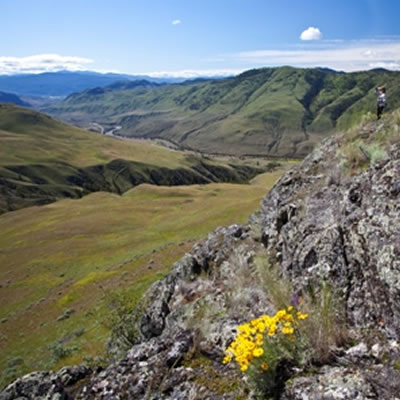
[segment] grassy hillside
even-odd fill
[[[233,154],[261,154],[275,156],[304,157],[319,140],[337,128],[344,129],[359,121],[361,114],[375,110],[375,87],[384,83],[387,87],[390,110],[400,106],[400,73],[381,70],[353,73],[339,73],[318,69],[304,69],[281,67],[248,71],[236,77],[222,80],[197,81],[159,87],[111,87],[93,89],[72,95],[59,104],[45,110],[82,127],[96,122],[108,129],[121,125],[118,134],[134,137],[160,137],[201,151]]]
[[[79,167],[83,167],[111,161],[117,158],[145,163],[151,159],[153,165],[173,168],[185,166],[185,155],[181,153],[168,151],[167,149],[144,142],[128,142],[114,139],[101,135],[95,135],[56,120],[46,115],[27,109],[5,104],[0,104],[0,131],[2,144],[1,149],[0,166],[13,165],[22,165],[55,162],[63,162]]]
[[[45,204],[66,197],[79,198],[89,193],[99,191],[108,191],[116,193],[123,193],[138,184],[145,182],[164,185],[176,185],[215,182],[244,182],[260,170],[251,167],[230,165],[224,162],[208,159],[202,156],[175,151],[144,141],[122,140],[103,135],[98,135],[67,125],[41,113],[10,105],[0,105],[0,137],[2,145],[0,149],[0,213],[33,205]]]
[[[104,355],[104,345],[110,333],[110,323],[117,312],[113,299],[119,295],[133,303],[150,284],[168,272],[172,264],[191,248],[193,241],[203,237],[217,226],[245,222],[250,214],[258,208],[259,202],[283,170],[261,175],[250,185],[216,184],[179,187],[158,187],[150,185],[141,185],[120,196],[108,193],[95,193],[78,200],[64,200],[45,206],[28,208],[0,215],[0,355],[0,365],[2,385],[20,374],[33,370],[57,368],[63,365],[80,362],[88,358]]]

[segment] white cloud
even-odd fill
[[[246,68],[241,69],[220,69],[198,70],[188,70],[166,71],[148,72],[144,73],[140,73],[140,75],[145,75],[153,77],[162,78],[178,78],[193,79],[203,77],[222,77],[238,75],[246,70]]]
[[[87,58],[72,56],[63,56],[56,54],[38,54],[40,55],[35,55],[23,57],[14,57],[0,56],[0,74],[34,73],[53,72],[62,70],[75,71],[88,69],[87,65],[92,63],[94,61]]]
[[[399,69],[400,61],[400,39],[395,40],[381,40],[342,42],[338,42],[336,45],[332,42],[328,43],[325,47],[315,46],[305,48],[304,46],[285,50],[264,50],[243,52],[233,55],[234,60],[254,66],[259,65],[268,66],[289,65],[303,67],[326,67],[338,70],[349,71],[366,70],[379,67],[395,70]]]
[[[310,27],[301,33],[300,38],[302,40],[308,41],[311,40],[318,40],[322,39],[322,34],[319,28],[314,27]]]
[[[176,25],[181,24],[182,21],[180,19],[176,19],[172,21],[172,25]]]
[[[370,66],[372,68],[383,68],[389,70],[400,70],[400,61],[396,62],[383,62],[371,63]]]

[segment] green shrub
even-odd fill
[[[26,366],[23,358],[19,357],[9,359],[7,363],[6,368],[2,371],[0,379],[0,388],[1,388],[6,385],[13,381],[23,374],[26,370]]]
[[[70,317],[74,311],[73,309],[68,308],[64,310],[63,314],[62,314],[55,320],[59,321],[62,321],[70,318]]]
[[[363,152],[368,158],[370,164],[373,165],[382,160],[386,158],[387,158],[387,154],[385,150],[377,143],[373,143],[369,145],[368,145],[364,143],[360,143],[360,148]]]
[[[80,349],[76,346],[66,346],[58,341],[57,341],[48,346],[48,347],[51,352],[52,356],[52,362],[55,364],[60,360],[65,358],[78,351]]]
[[[139,323],[145,308],[145,303],[135,296],[133,296],[127,291],[115,291],[103,290],[104,296],[109,312],[102,320],[104,326],[111,331],[111,339],[115,341],[116,340],[126,349],[128,349],[138,341],[140,337],[140,332]]]
[[[355,141],[344,144],[340,149],[337,154],[339,161],[340,166],[345,169],[351,172],[355,172],[361,168],[367,168],[369,160],[365,153],[363,152],[361,140],[355,140]]]

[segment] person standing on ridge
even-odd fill
[[[378,95],[377,100],[377,117],[378,121],[380,119],[384,108],[385,108],[386,104],[386,92],[385,87],[381,86],[376,89],[377,95]]]

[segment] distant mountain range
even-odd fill
[[[0,91],[4,91],[23,96],[48,96],[63,97],[75,92],[79,92],[89,88],[99,87],[109,85],[119,81],[132,81],[144,79],[153,82],[161,83],[166,82],[170,83],[183,81],[183,79],[165,78],[165,79],[131,75],[110,73],[104,74],[88,71],[73,72],[67,71],[61,71],[59,72],[53,72],[37,74],[0,75]]]
[[[375,111],[376,98],[375,88],[383,84],[387,85],[388,110],[400,107],[400,72],[392,72],[381,69],[354,73],[340,73],[327,69],[304,69],[288,67],[253,69],[235,77],[217,80],[212,79],[162,85],[153,82],[119,83],[74,94],[59,103],[43,109],[48,113],[83,127],[95,122],[108,129],[119,126],[118,134],[133,137],[158,138],[169,140],[181,146],[212,153],[265,155],[283,157],[303,157],[325,136],[338,129],[346,129],[361,119],[363,114]]]
[[[30,104],[22,100],[21,98],[14,94],[10,93],[2,92],[0,90],[0,103],[6,103],[13,104],[21,106],[28,107],[30,106]]]

